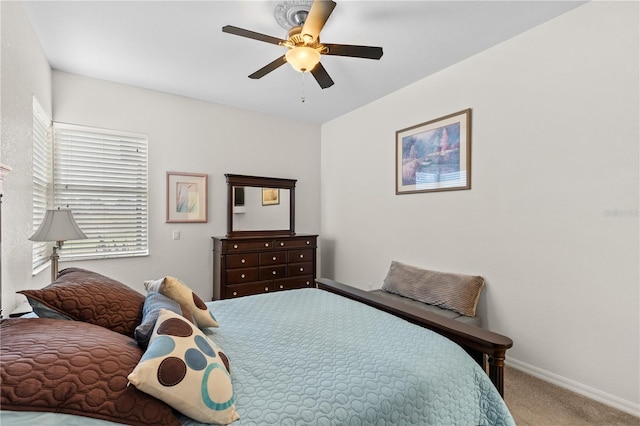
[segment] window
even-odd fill
[[[52,153],[51,130],[51,121],[47,116],[35,97],[33,99],[33,153],[32,157],[33,177],[33,232],[35,232],[44,218],[46,210],[51,206],[52,186]],[[49,259],[49,249],[50,243],[44,242],[33,242],[33,269],[35,273],[46,265]]]
[[[60,253],[60,260],[110,258],[148,255],[148,137],[144,135],[51,122],[34,99],[33,142],[33,213],[34,233],[40,225],[48,208],[68,208],[72,210],[75,220],[88,238],[83,240],[66,241]],[[51,243],[33,242],[33,272],[36,273],[48,264]]]
[[[147,154],[148,138],[144,135],[72,125],[53,123],[53,182],[54,206],[71,209],[78,224],[89,239],[66,241],[60,254],[62,259],[85,259],[127,257],[148,254],[148,179]]]

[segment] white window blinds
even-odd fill
[[[36,231],[44,218],[46,210],[50,205],[52,190],[52,151],[51,122],[34,96],[33,101],[33,153],[32,157],[33,177],[33,232]],[[52,244],[45,242],[33,242],[33,270],[36,271],[45,265],[49,260],[49,254],[51,250],[47,248]]]
[[[144,135],[72,125],[54,123],[54,180],[54,206],[71,209],[76,221],[89,239],[64,242],[61,259],[76,259],[126,257],[148,254],[148,173],[147,160],[148,137]]]

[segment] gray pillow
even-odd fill
[[[383,284],[382,290],[426,303],[432,305],[455,311],[465,316],[474,317],[481,291],[484,285],[484,279],[480,276],[475,276],[460,274],[441,272],[423,269],[398,262],[393,260]]]
[[[71,320],[70,317],[53,309],[36,299],[26,296],[28,301],[31,306],[33,311],[37,316],[37,317],[44,318],[60,319]]]
[[[161,309],[167,309],[182,316],[182,310],[179,304],[172,299],[156,292],[149,292],[145,298],[145,301],[143,307],[143,318],[141,324],[137,326],[134,332],[134,337],[136,341],[141,348],[146,349],[153,331]]]

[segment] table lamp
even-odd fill
[[[47,210],[44,218],[37,231],[28,239],[32,241],[56,241],[58,244],[53,246],[53,251],[50,257],[51,261],[51,282],[55,281],[58,274],[58,261],[59,257],[57,250],[61,248],[65,240],[87,239],[87,237],[78,226],[74,219],[70,209],[58,209],[56,210]]]

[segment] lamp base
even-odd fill
[[[57,252],[57,251],[62,245],[62,241],[58,241],[58,245],[56,247],[54,244],[52,253],[50,257],[51,261],[51,282],[53,282],[57,279],[58,273],[58,264],[59,256]]]

